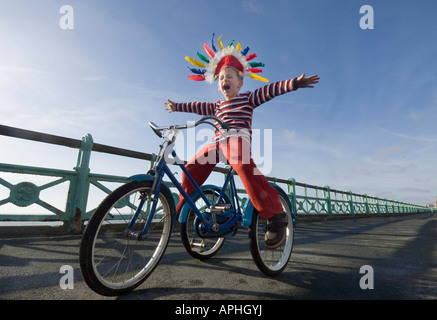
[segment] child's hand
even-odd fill
[[[303,73],[300,77],[296,79],[296,82],[297,88],[313,88],[315,87],[311,84],[315,84],[318,83],[319,77],[318,75],[313,75],[306,78],[305,77],[305,73]]]
[[[174,102],[168,99],[168,100],[169,101],[164,103],[166,110],[168,110],[170,113],[176,111],[176,106]]]

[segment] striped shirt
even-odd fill
[[[293,79],[290,79],[269,84],[252,92],[247,92],[239,94],[234,98],[228,101],[220,100],[214,103],[210,102],[194,102],[176,103],[176,111],[183,112],[195,113],[203,116],[210,115],[216,116],[230,127],[230,136],[237,136],[251,140],[251,132],[253,111],[257,107],[279,95],[295,90],[293,87]],[[218,141],[225,138],[217,131],[212,141]]]

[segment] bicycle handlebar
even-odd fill
[[[206,120],[213,120],[217,122],[218,122],[222,129],[227,130],[229,130],[229,126],[216,116],[205,116],[193,124],[181,125],[176,125],[165,127],[159,127],[155,124],[153,122],[149,122],[149,125],[158,137],[162,138],[162,131],[165,130],[175,129],[178,130],[183,129],[192,128],[204,123],[212,126],[218,130],[218,128],[216,128],[215,124],[211,123]]]

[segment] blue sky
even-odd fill
[[[259,129],[273,129],[273,163],[271,175],[282,178],[294,177],[297,181],[418,204],[433,203],[437,194],[436,164],[437,154],[437,83],[436,2],[431,0],[415,1],[284,0],[180,1],[92,1],[7,0],[0,2],[0,97],[1,124],[78,139],[90,132],[95,142],[146,152],[157,152],[158,139],[146,125],[150,121],[163,125],[198,119],[197,115],[169,113],[162,107],[167,98],[177,101],[214,101],[221,98],[216,86],[189,81],[185,55],[193,56],[202,49],[203,42],[210,43],[212,33],[223,34],[224,42],[236,40],[249,47],[266,66],[263,75],[272,82],[299,76],[302,72],[320,75],[320,83],[313,89],[304,89],[278,97],[255,111],[253,127]],[[75,165],[76,152],[0,136],[1,162],[69,169]],[[100,173],[130,175],[144,169],[145,163],[96,154],[92,158],[91,171]],[[68,3],[74,10],[74,30],[60,29],[60,7]],[[359,26],[361,5],[371,5],[374,11],[374,29],[363,30]],[[264,84],[247,78],[242,90],[252,90]]]

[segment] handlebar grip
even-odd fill
[[[152,122],[149,122],[149,125],[158,137],[162,138],[161,130],[157,127],[157,125]]]

